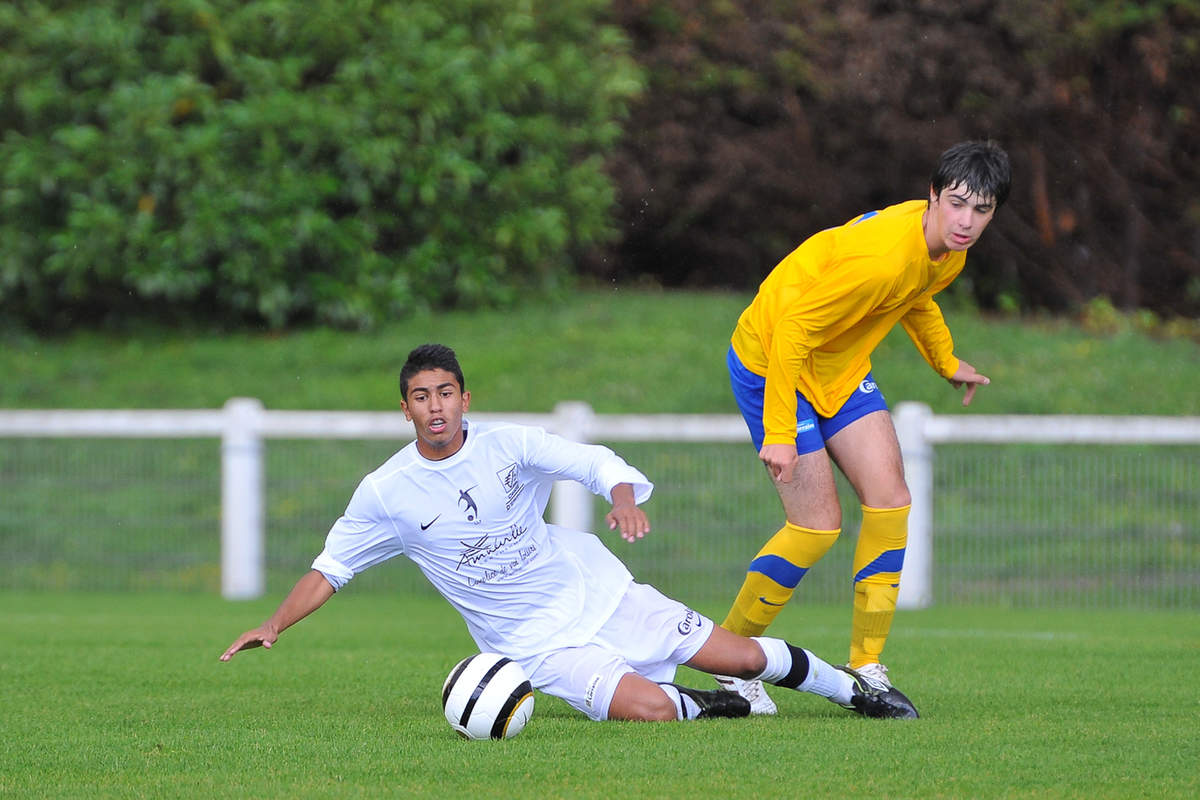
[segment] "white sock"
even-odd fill
[[[805,650],[809,660],[809,673],[806,679],[798,686],[799,690],[809,692],[829,699],[840,704],[848,704],[853,694],[854,682],[851,676],[835,668],[815,655],[811,651]]]
[[[766,665],[763,672],[755,678],[773,684],[789,675],[793,667],[793,658],[787,643],[780,639],[768,637],[752,637],[766,656]]]
[[[673,702],[677,710],[677,720],[691,720],[696,718],[699,714],[701,710],[698,704],[690,697],[678,691],[676,687],[668,683],[660,683],[659,686]]]
[[[769,637],[753,637],[765,654],[767,665],[757,679],[777,685],[791,686],[800,691],[804,691],[828,698],[840,704],[849,703],[853,692],[854,683],[850,676],[836,669],[807,649],[795,648],[783,640]],[[796,660],[793,656],[793,651],[802,652],[807,662],[807,674],[802,678],[792,674]]]

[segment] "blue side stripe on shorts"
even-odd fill
[[[853,581],[858,582],[873,575],[886,572],[901,572],[905,554],[905,548],[886,551],[879,556],[854,575]]]
[[[778,584],[790,589],[794,589],[808,569],[800,567],[779,556],[771,555],[764,555],[756,558],[751,562],[748,571],[761,573]]]

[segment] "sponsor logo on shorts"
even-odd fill
[[[687,609],[684,619],[680,621],[677,627],[678,632],[682,635],[688,635],[694,630],[699,630],[702,625],[702,619],[698,613],[690,609]]]
[[[877,386],[875,382],[866,378],[860,384],[859,391],[865,394],[873,393],[877,390]]]
[[[804,419],[806,420],[799,421],[797,425],[797,434],[808,432],[814,430],[816,427],[816,422],[812,419]]]
[[[594,705],[596,698],[596,693],[601,681],[601,674],[594,674],[589,682],[586,689],[584,698],[585,704],[589,709],[594,709]]]

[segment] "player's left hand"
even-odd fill
[[[990,379],[976,371],[974,367],[965,361],[960,360],[959,368],[948,380],[955,389],[960,388],[965,385],[966,389],[962,403],[964,407],[969,406],[978,387],[982,385],[990,385]]]
[[[627,541],[632,542],[644,537],[650,530],[650,526],[647,515],[636,505],[620,504],[615,504],[612,509],[605,517],[611,531],[619,528],[621,537]]]
[[[610,530],[620,529],[620,534],[625,541],[633,542],[643,537],[650,529],[648,517],[637,505],[632,485],[627,483],[622,483],[614,487],[611,493],[612,509],[604,516]]]

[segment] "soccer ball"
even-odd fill
[[[492,653],[479,653],[462,660],[452,669],[443,684],[442,703],[447,721],[456,732],[468,739],[497,739],[512,738],[522,731],[534,711],[534,698],[530,682],[519,664],[506,657]]]

